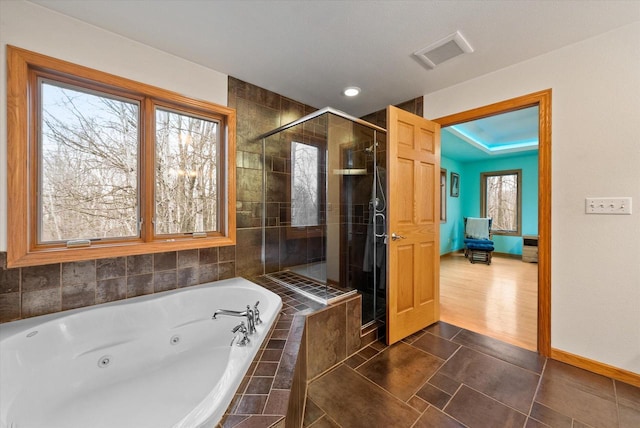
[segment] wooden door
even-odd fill
[[[387,300],[387,343],[392,344],[439,320],[439,225],[440,125],[391,106],[387,108],[388,153],[387,165],[388,175],[388,252],[389,258]]]

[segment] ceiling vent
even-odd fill
[[[459,31],[458,31],[426,47],[415,52],[413,55],[418,59],[429,69],[433,69],[437,66],[446,61],[460,55],[473,52],[473,49]]]

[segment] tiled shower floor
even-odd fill
[[[357,293],[355,289],[349,290],[343,290],[317,282],[296,273],[289,271],[283,271],[266,274],[264,276],[309,298],[321,303],[330,304]]]
[[[304,427],[365,428],[447,428],[451,427],[488,428],[516,427],[523,428],[561,427],[572,428],[640,428],[640,388],[542,357],[536,353],[445,323],[439,322],[391,346],[376,341],[332,370],[311,382],[308,389]]]
[[[304,276],[321,283],[325,283],[327,279],[326,262],[317,262],[315,263],[309,263],[288,268],[287,270]]]

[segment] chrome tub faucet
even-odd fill
[[[254,311],[253,311],[248,304],[245,311],[238,311],[222,309],[218,309],[213,313],[212,319],[217,319],[217,315],[222,315],[240,317],[246,317],[247,319],[248,330],[248,334],[252,334],[256,332],[255,323]]]

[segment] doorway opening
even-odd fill
[[[550,274],[551,212],[551,89],[520,97],[440,118],[434,120],[443,128],[461,124],[502,114],[524,110],[536,106],[538,114],[538,163],[537,167],[538,177],[538,193],[537,197],[538,207],[537,219],[538,247],[537,280],[537,333],[536,348],[539,353],[546,356],[550,354]]]

